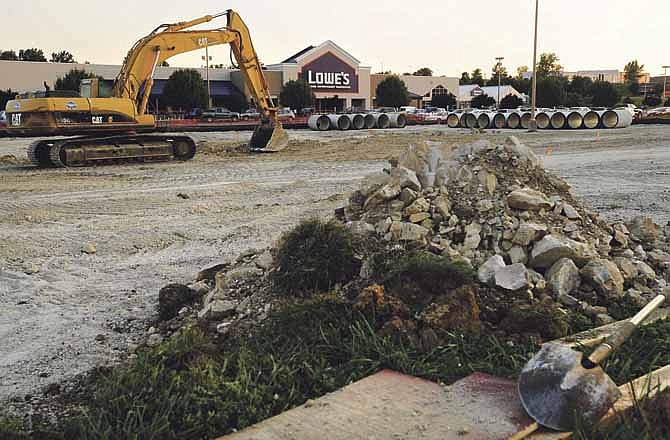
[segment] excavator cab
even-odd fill
[[[86,98],[107,98],[112,97],[113,91],[113,85],[101,80],[97,78],[91,78],[87,79],[82,79],[81,83],[80,92],[81,97]]]

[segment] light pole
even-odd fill
[[[501,78],[502,62],[504,59],[504,57],[496,57],[497,64],[496,65],[498,76],[498,92],[497,107],[495,108],[499,109],[500,103],[500,96]]]
[[[536,103],[537,81],[537,44],[538,26],[539,0],[536,0],[535,19],[534,43],[533,66],[532,90],[531,119],[529,123],[529,131],[533,132],[537,131],[536,112]]]
[[[661,67],[664,69],[664,78],[663,95],[664,100],[666,96],[667,72],[667,69],[670,68],[670,66],[666,65]],[[665,103],[661,103],[662,105]]]
[[[206,56],[202,57],[206,62],[206,80],[207,84],[208,104],[208,109],[212,109],[211,87],[210,78],[209,76],[210,62],[213,58],[209,56],[208,51],[208,45],[206,45],[205,48]]]

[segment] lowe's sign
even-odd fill
[[[345,93],[358,93],[358,75],[355,67],[350,65],[330,52],[328,52],[318,58],[303,66],[300,78],[309,83],[314,91],[339,91]]]

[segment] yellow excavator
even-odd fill
[[[143,134],[156,128],[154,116],[147,113],[148,102],[154,82],[153,78],[156,67],[173,56],[219,44],[229,44],[244,79],[262,116],[260,125],[255,130],[250,143],[251,148],[277,152],[287,145],[288,137],[277,117],[277,109],[273,104],[265,77],[246,25],[236,12],[229,10],[219,14],[205,16],[191,21],[162,25],[136,43],[129,52],[115,81],[110,97],[106,97],[98,80],[84,81],[79,96],[59,96],[57,90],[20,95],[6,104],[8,134],[19,136],[78,136],[63,139],[35,141],[29,148],[28,155],[32,163],[40,167],[57,167],[84,166],[128,160],[188,160],[194,157],[196,150],[195,142],[189,136],[178,136]],[[206,30],[187,30],[223,16],[227,16],[227,25],[221,28]]]

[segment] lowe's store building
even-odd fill
[[[277,100],[284,84],[290,80],[303,79],[311,85],[317,99],[316,110],[325,111],[339,111],[349,107],[370,109],[375,106],[374,90],[384,75],[371,75],[371,68],[363,65],[358,59],[331,41],[327,41],[318,46],[310,46],[295,54],[280,63],[266,66],[265,73],[272,97]],[[44,90],[44,82],[52,88],[57,78],[65,75],[72,69],[85,70],[101,77],[112,84],[121,67],[114,65],[49,63],[14,61],[0,61],[0,89],[22,92]],[[213,103],[218,106],[230,106],[252,97],[238,69],[209,68]],[[458,97],[458,78],[403,76],[412,100],[410,104],[419,107],[429,104],[433,94],[452,93]],[[155,73],[155,82],[151,97],[152,112],[155,108],[164,109],[161,99],[165,84],[171,74],[180,68],[170,67],[158,67]],[[197,68],[202,77],[206,77],[206,68]]]

